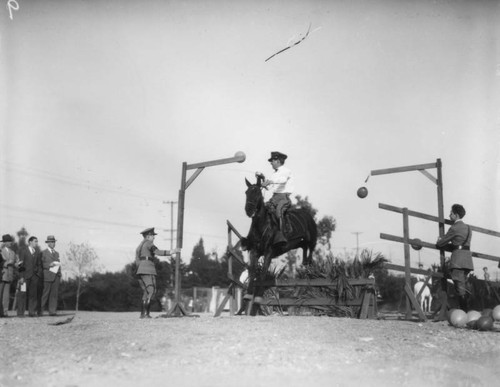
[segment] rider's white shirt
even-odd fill
[[[280,166],[271,176],[268,180],[272,183],[268,187],[270,194],[279,193],[292,193],[294,189],[293,184],[293,176],[290,169],[283,166]]]

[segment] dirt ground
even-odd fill
[[[210,314],[202,314],[198,317],[164,318],[155,312],[153,319],[139,320],[138,313],[79,312],[71,323],[56,326],[49,324],[63,320],[72,314],[62,312],[57,317],[25,318],[12,317],[0,319],[0,386],[143,386],[155,384],[177,386],[397,386],[471,386],[496,385],[500,379],[500,334],[496,332],[482,332],[450,327],[447,322],[412,322],[394,319],[371,320],[325,317],[301,316],[231,317],[227,314],[215,318]]]

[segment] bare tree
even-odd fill
[[[88,242],[77,244],[70,242],[68,251],[65,254],[65,266],[67,270],[75,276],[77,281],[76,304],[75,310],[78,311],[79,301],[79,297],[83,291],[82,286],[88,277],[92,274],[100,270],[102,266],[100,265],[98,255]]]

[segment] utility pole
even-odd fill
[[[173,220],[173,205],[179,203],[175,201],[163,201],[164,204],[170,204],[171,208],[170,212],[171,218],[170,229],[165,231],[170,231],[170,250],[173,250],[173,236],[175,229],[174,231]]]
[[[356,235],[356,257],[359,257],[359,234],[362,234],[362,232],[353,232],[351,233]]]

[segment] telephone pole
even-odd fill
[[[173,227],[173,205],[179,203],[175,201],[163,201],[164,204],[170,204],[171,208],[170,212],[171,218],[171,220],[170,229],[165,231],[170,231],[170,250],[173,250],[173,242],[174,238],[173,236],[175,231]]]
[[[356,257],[359,257],[359,234],[362,234],[362,232],[353,232],[351,233],[356,235]]]

